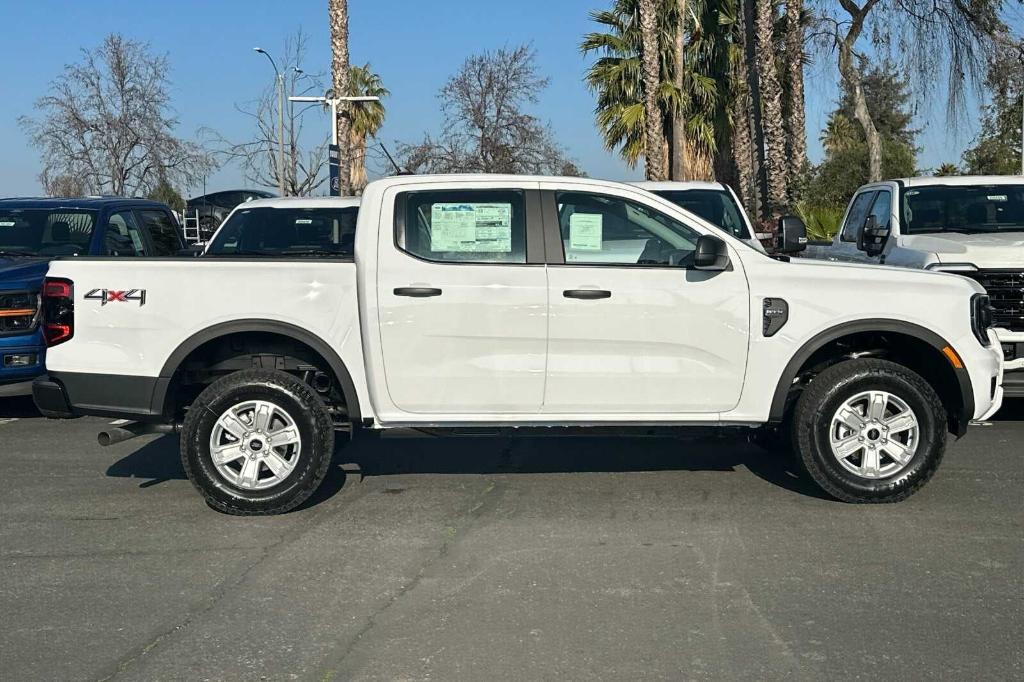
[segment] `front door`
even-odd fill
[[[687,268],[701,232],[638,201],[609,194],[555,191],[545,194],[547,223],[557,223],[557,238],[549,231],[549,249],[560,241],[564,263],[549,265],[549,356],[543,411],[547,414],[577,414],[608,413],[658,415],[659,420],[685,413],[709,413],[729,410],[738,403],[744,378],[749,330],[749,292],[740,261],[733,256],[731,270],[711,273]]]
[[[543,397],[547,334],[547,286],[536,182],[476,189],[438,190],[424,186],[404,186],[384,199],[394,206],[394,226],[381,224],[378,253],[377,292],[383,366],[389,398],[398,411],[420,415],[441,414],[537,414]],[[531,223],[538,238],[527,241]]]

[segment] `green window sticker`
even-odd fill
[[[569,246],[570,250],[591,251],[600,251],[602,247],[603,214],[573,213],[570,217],[570,225]]]

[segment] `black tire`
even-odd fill
[[[798,399],[793,416],[793,440],[800,459],[809,476],[825,491],[841,501],[852,503],[884,503],[897,502],[907,498],[927,483],[937,470],[945,450],[947,431],[946,411],[934,389],[920,376],[902,365],[879,359],[856,359],[842,362],[827,368],[814,378]],[[888,476],[877,478],[865,478],[844,468],[832,451],[829,434],[832,418],[842,403],[867,390],[884,390],[904,401],[918,418],[918,444],[911,459],[903,468]]]
[[[330,465],[334,447],[334,433],[332,421],[322,400],[313,388],[290,374],[273,370],[254,369],[235,372],[219,379],[206,388],[193,403],[184,420],[181,437],[181,458],[187,476],[212,508],[224,513],[238,515],[270,515],[284,513],[300,505],[311,496],[323,481]],[[263,490],[247,490],[234,484],[218,472],[212,461],[210,449],[211,434],[217,421],[224,412],[233,406],[249,400],[261,400],[271,402],[286,411],[292,418],[301,438],[301,444],[293,470],[280,483]]]

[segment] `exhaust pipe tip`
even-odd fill
[[[180,429],[181,424],[154,424],[134,422],[129,422],[120,427],[108,429],[97,434],[97,440],[100,446],[106,447],[143,435],[159,433],[177,433]]]

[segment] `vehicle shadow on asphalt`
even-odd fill
[[[0,419],[17,418],[15,419],[37,418],[41,419],[42,415],[38,411],[33,402],[31,396],[20,396],[16,397],[8,397],[0,398]]]
[[[802,473],[790,453],[768,452],[739,437],[683,438],[651,437],[518,437],[382,438],[366,435],[337,450],[327,477],[317,493],[300,508],[307,508],[331,498],[349,484],[368,477],[408,474],[461,475],[640,472],[671,471],[716,471],[726,473],[744,468],[768,483],[799,494],[821,499],[830,499]],[[141,479],[139,488],[147,488],[171,480],[184,480],[186,476],[180,461],[177,436],[163,436],[150,442],[114,463],[106,471],[107,476]]]

